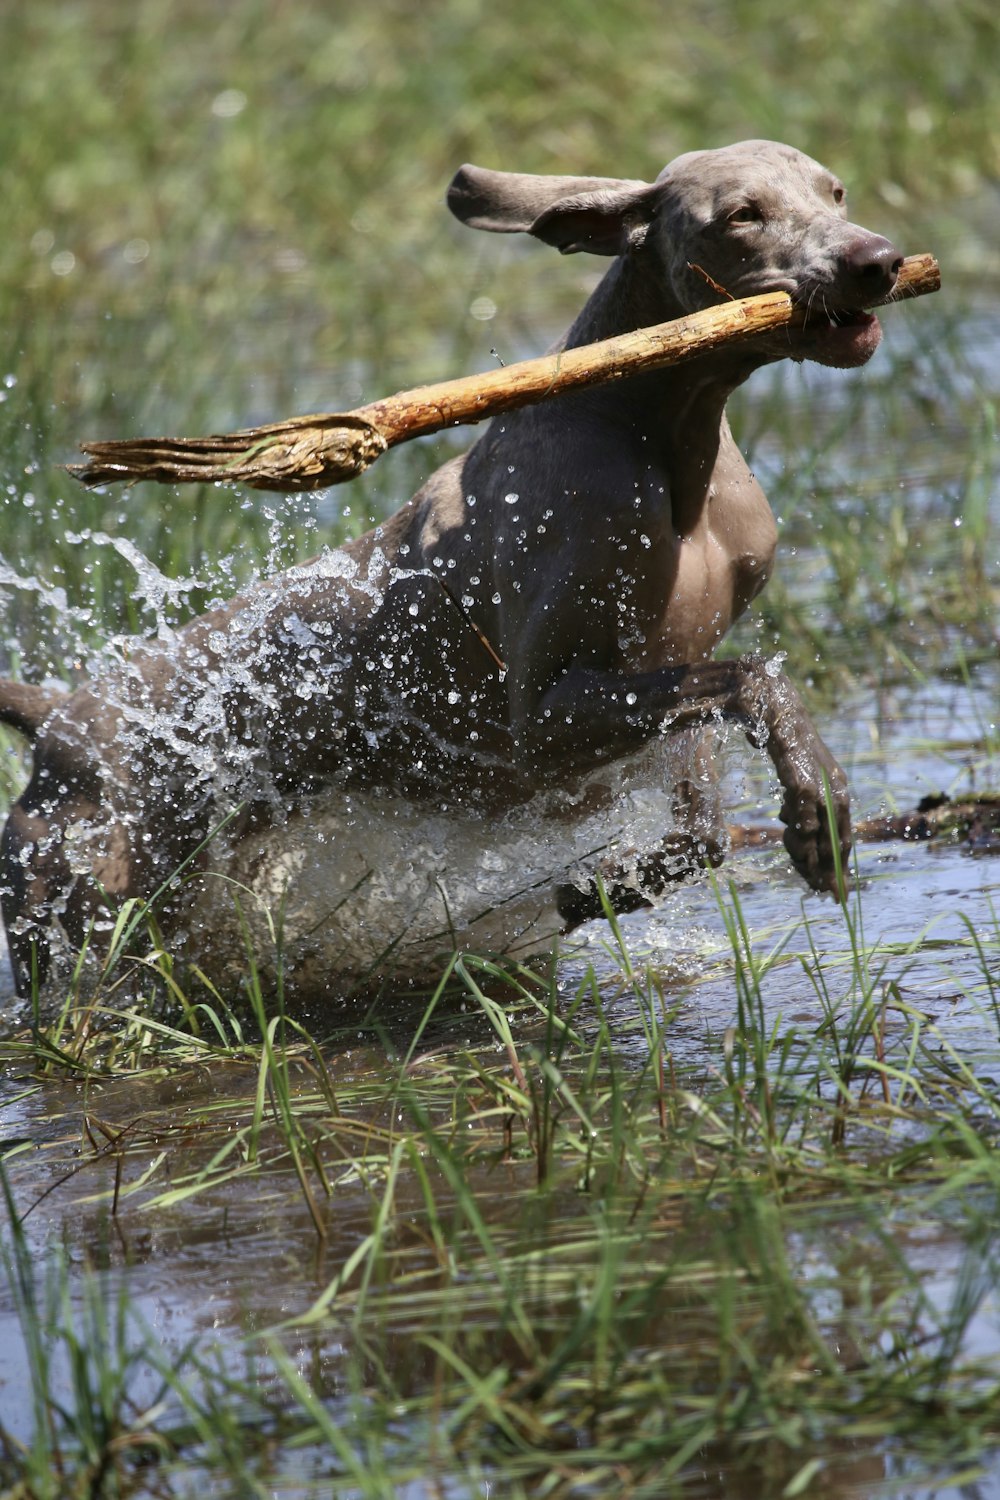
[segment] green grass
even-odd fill
[[[385,1057],[394,1055],[393,1032],[409,1039],[405,1051],[376,1071],[343,1071],[336,1035],[321,1042],[278,1009],[242,1023],[220,1014],[192,1035],[193,1002],[173,1018],[138,1004],[99,1030],[92,1012],[3,1047],[9,1062],[48,1087],[68,1070],[94,1093],[80,1155],[55,1189],[107,1214],[126,1247],[146,1224],[227,1200],[238,1243],[240,1203],[273,1201],[294,1239],[311,1236],[321,1258],[317,1291],[297,1279],[296,1312],[212,1351],[210,1340],[157,1353],[127,1303],[127,1279],[35,1269],[12,1201],[7,1244],[35,1403],[31,1441],[0,1430],[9,1484],[19,1475],[27,1494],[179,1494],[202,1473],[255,1495],[281,1483],[338,1484],[375,1497],[423,1475],[474,1495],[481,1476],[501,1476],[513,1493],[569,1494],[613,1483],[625,1494],[701,1493],[696,1472],[742,1473],[769,1492],[793,1494],[849,1471],[849,1457],[903,1444],[918,1472],[971,1470],[999,1436],[997,1367],[967,1343],[998,1292],[999,1098],[895,981],[905,957],[866,946],[860,902],[843,912],[844,955],[819,953],[807,925],[766,955],[755,951],[734,888],[718,896],[731,947],[739,1024],[707,1045],[703,1064],[679,1066],[670,1051],[676,1004],[613,928],[610,947],[643,1044],[625,1056],[592,970],[568,993],[558,981],[465,958],[425,1008],[386,1018]],[[768,975],[792,961],[822,1000],[822,1023],[808,1028],[767,1017]],[[974,937],[986,992],[1000,952],[998,930]],[[183,1106],[139,1104],[162,1078]],[[66,1132],[54,1130],[47,1177],[65,1160]],[[8,1157],[14,1196],[26,1162],[23,1146]],[[210,1070],[214,1087],[199,1100],[191,1081]],[[465,996],[465,1042],[449,1043]],[[106,1186],[79,1194],[102,1162]],[[155,1400],[136,1403],[142,1381],[156,1383]],[[70,1394],[60,1387],[60,1360],[73,1368]],[[951,1290],[942,1300],[934,1281],[945,1269]]]

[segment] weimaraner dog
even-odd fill
[[[228,836],[233,846],[330,797],[387,796],[491,819],[551,788],[578,788],[596,771],[670,731],[732,720],[770,757],[783,791],[784,843],[793,865],[816,891],[835,887],[835,861],[823,793],[829,786],[842,858],[851,848],[847,783],[787,678],[756,656],[714,661],[716,646],[769,578],[777,540],[773,513],[731,435],[724,411],[729,394],[760,366],[788,357],[848,368],[868,361],[882,336],[873,308],[891,296],[902,256],[888,240],[848,221],[842,184],[818,162],[778,142],[749,141],[677,157],[654,182],[522,175],[463,166],[448,189],[450,210],[473,229],[528,233],[565,253],[588,251],[611,264],[563,341],[566,348],[663,321],[732,298],[782,288],[810,313],[804,326],[710,352],[691,363],[558,398],[495,420],[466,454],[443,465],[396,515],[341,550],[258,584],[164,639],[135,643],[102,677],[61,698],[28,684],[0,684],[0,717],[34,741],[34,773],[6,823],[0,868],[4,919],[20,989],[45,973],[52,933],[79,947],[95,919],[128,895],[150,897],[232,807],[240,809]],[[567,922],[588,914],[586,891],[564,899]]]

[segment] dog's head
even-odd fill
[[[871,309],[890,298],[903,257],[889,240],[848,221],[844,185],[823,166],[792,147],[754,139],[721,149],[686,153],[669,164],[653,183],[615,179],[530,176],[465,166],[457,174],[448,192],[449,208],[467,225],[495,232],[527,232],[564,252],[630,257],[636,270],[661,290],[664,319],[763,291],[784,290],[808,313],[805,326],[769,336],[768,356],[806,358],[841,367],[866,363],[880,342],[880,324]]]

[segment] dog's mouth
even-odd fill
[[[875,313],[867,309],[811,306],[806,312],[805,320],[792,334],[792,358],[807,359],[836,367],[846,368],[864,364],[873,355],[881,340],[881,325]]]
[[[824,314],[823,319],[834,326],[839,328],[855,326],[863,327],[870,326],[872,322],[877,321],[875,314],[869,310],[845,309],[835,309]],[[807,316],[807,325],[813,321],[812,316]]]

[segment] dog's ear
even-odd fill
[[[620,254],[643,240],[653,208],[656,187],[645,182],[602,178],[544,176],[499,172],[468,165],[461,167],[448,189],[448,206],[458,218],[471,227],[502,233],[527,232],[566,253],[585,252],[608,256]]]

